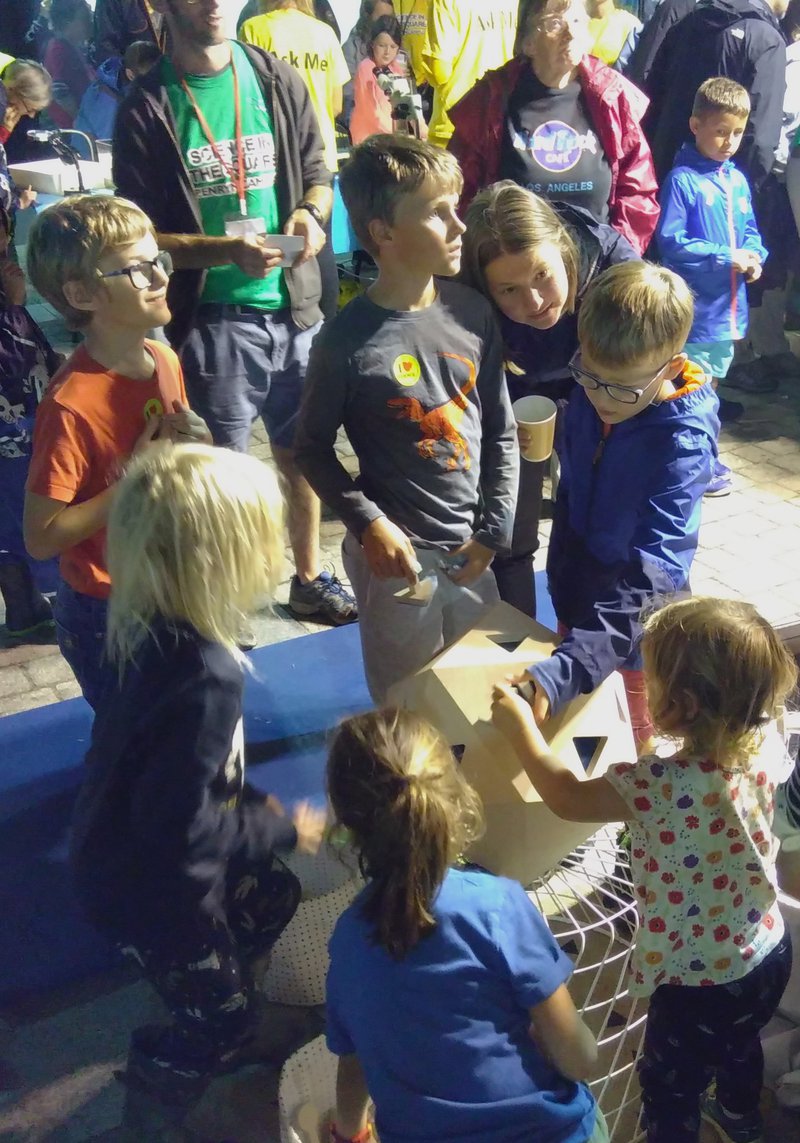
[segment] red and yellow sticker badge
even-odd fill
[[[145,422],[154,417],[160,417],[164,415],[164,409],[161,400],[157,397],[151,397],[146,403],[143,410]]]
[[[412,354],[402,354],[395,358],[392,368],[393,375],[396,381],[400,384],[407,387],[413,386],[419,381],[421,374],[421,369],[419,361]]]

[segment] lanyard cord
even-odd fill
[[[241,215],[247,215],[246,192],[246,183],[241,115],[241,105],[238,75],[232,50],[231,55],[231,66],[233,78],[233,90],[235,110],[236,165],[229,164],[223,156],[200,107],[184,76],[180,78],[181,85],[192,106],[194,113],[214,155],[236,188]]]

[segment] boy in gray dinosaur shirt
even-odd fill
[[[472,626],[483,608],[499,599],[489,566],[495,553],[507,549],[514,515],[518,461],[516,432],[504,381],[501,338],[488,302],[471,289],[447,280],[460,269],[462,224],[454,212],[463,181],[454,157],[413,137],[381,134],[356,147],[341,173],[341,191],[357,236],[378,263],[379,277],[364,296],[354,299],[318,336],[312,350],[296,437],[296,461],[319,497],[346,522],[343,561],[358,601],[365,672],[373,699],[382,703],[391,684],[414,671]],[[360,477],[354,480],[340,463],[333,444],[343,424],[360,462]],[[402,603],[396,596],[414,583],[417,606]]]

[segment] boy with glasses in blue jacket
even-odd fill
[[[719,426],[717,397],[703,369],[689,361],[683,349],[693,320],[692,295],[685,283],[669,270],[639,261],[613,266],[593,281],[582,304],[578,322],[579,349],[570,366],[578,385],[566,410],[559,485],[547,561],[548,585],[564,640],[550,658],[532,666],[518,682],[532,682],[531,702],[538,723],[579,695],[591,692],[616,668],[624,678],[637,746],[644,746],[653,734],[644,690],[639,649],[642,611],[688,586],[691,564],[697,546],[702,499],[715,467]]]

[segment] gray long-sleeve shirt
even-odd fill
[[[422,547],[456,547],[471,537],[499,552],[509,546],[515,506],[518,475],[516,432],[504,378],[501,337],[489,303],[475,291],[450,281],[441,281],[436,301],[423,311],[387,311],[363,296],[352,301],[317,337],[311,356],[296,438],[296,460],[317,494],[358,538],[373,519],[386,515]],[[344,426],[360,463],[360,475],[355,481],[341,464],[333,447],[339,426]]]

